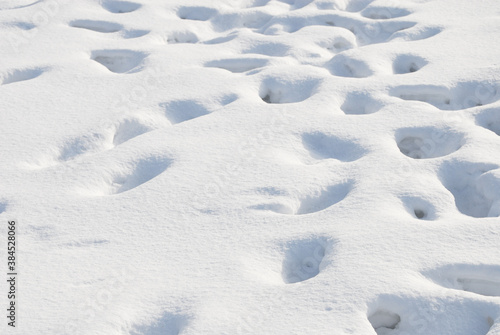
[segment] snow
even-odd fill
[[[18,221],[18,318],[15,330],[2,321],[0,334],[100,335],[245,334],[353,334],[500,335],[500,45],[500,8],[496,0],[214,0],[133,0],[20,0],[0,2],[0,109],[0,219]],[[1,257],[6,262],[7,229],[1,229]],[[7,282],[2,280],[0,305],[7,309]]]

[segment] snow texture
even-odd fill
[[[7,262],[7,220],[18,219],[18,323],[15,331],[2,320],[0,334],[81,335],[307,334],[364,335],[500,335],[500,7],[497,0],[133,0],[20,0],[0,2],[0,220],[0,257]],[[7,282],[2,279],[0,306],[6,308]]]

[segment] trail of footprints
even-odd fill
[[[378,300],[372,303],[367,318],[374,330],[379,335],[412,333],[416,331],[420,333],[431,333],[444,332],[441,328],[436,326],[438,322],[443,322],[448,316],[453,314],[453,308],[463,309],[463,299],[476,299],[485,297],[485,305],[489,298],[500,298],[500,270],[498,266],[455,264],[422,273],[427,279],[446,290],[453,290],[466,292],[462,296],[444,299],[436,304],[437,300],[427,297],[419,300],[418,306],[411,303],[414,298],[404,298],[405,302],[397,302],[403,298],[399,296],[380,296]],[[492,315],[482,312],[480,316],[469,309],[469,329],[460,329],[460,334],[496,334],[500,328],[500,321]],[[428,306],[422,307],[422,300]],[[399,304],[400,310],[396,309]]]
[[[367,320],[378,335],[417,333],[435,333],[443,331],[437,322],[442,321],[451,314],[453,309],[463,310],[463,299],[472,299],[476,300],[480,297],[485,297],[485,304],[488,304],[488,298],[500,298],[500,270],[499,266],[457,264],[422,272],[424,279],[447,290],[465,291],[463,296],[454,297],[449,295],[440,301],[426,296],[421,298],[382,295],[368,306]],[[331,255],[334,251],[334,242],[326,236],[312,236],[312,237],[293,240],[283,243],[282,277],[284,284],[296,284],[310,280],[319,275],[324,265],[324,258]],[[481,317],[470,312],[470,329],[462,329],[460,334],[496,334],[500,326],[494,315],[483,312]],[[475,328],[478,324],[480,329]]]
[[[355,51],[358,46],[391,41],[411,41],[431,38],[442,31],[438,26],[414,29],[416,22],[403,20],[412,13],[406,9],[370,6],[371,1],[351,1],[343,8],[337,8],[332,3],[307,1],[280,1],[284,6],[283,16],[271,16],[259,11],[260,7],[271,5],[270,1],[247,1],[247,7],[254,7],[254,11],[243,15],[227,13],[223,14],[210,7],[179,7],[177,13],[180,20],[193,20],[210,23],[223,35],[229,30],[226,25],[248,29],[266,37],[239,55],[225,59],[216,59],[205,63],[206,67],[222,69],[238,75],[251,73],[271,65],[274,57],[287,57],[292,51],[292,46],[280,42],[280,38],[309,27],[327,29],[337,32],[333,38],[316,41],[317,45],[335,56],[319,65],[336,77],[365,78],[374,74],[374,70]],[[214,105],[190,100],[173,100],[160,104],[164,111],[163,121],[149,122],[140,117],[129,117],[118,121],[110,127],[69,140],[57,152],[55,159],[61,163],[74,160],[81,156],[111,149],[159,127],[175,125],[207,115],[236,100],[237,96],[230,94],[219,99],[219,103]],[[489,164],[456,163],[451,164],[443,163],[440,178],[443,184],[454,196],[458,211],[475,218],[500,216],[500,167]],[[429,105],[440,110],[461,110],[490,104],[500,99],[500,90],[494,85],[466,81],[451,88],[437,87],[428,85],[395,87],[388,93],[393,97],[412,103]],[[336,205],[348,197],[355,187],[355,180],[342,180],[309,193],[290,195],[289,191],[270,187],[259,189],[258,193],[270,200],[250,207],[255,210],[269,211],[280,215],[312,215]],[[416,160],[436,159],[451,155],[465,145],[465,135],[451,129],[423,127],[400,129],[395,133],[395,142],[402,156]],[[310,280],[319,275],[325,255],[332,252],[332,242],[324,236],[288,241],[283,246],[282,280],[286,284],[294,284]],[[492,278],[490,268],[460,266],[438,269],[424,274],[428,279],[445,288],[464,291],[470,294],[489,297],[500,297],[500,275]],[[118,194],[135,188],[163,173],[173,163],[171,158],[152,156],[133,160],[123,165],[120,170],[108,172],[106,189],[99,189],[101,195]],[[327,133],[315,132],[301,134],[301,143],[311,158],[305,164],[313,164],[327,161],[345,164],[361,159],[367,150],[352,140],[346,140]],[[269,104],[299,103],[311,97],[320,80],[308,78],[290,81],[268,76],[262,81],[258,94],[262,101]],[[147,53],[125,50],[94,50],[89,58],[116,74],[130,74],[140,70]],[[378,302],[366,318],[377,334],[396,334],[412,330],[407,315]],[[371,95],[361,91],[349,93],[339,108],[348,116],[377,113],[385,104]],[[124,38],[137,38],[147,34],[148,30],[126,30],[120,23],[86,19],[70,21],[69,27],[105,34],[120,34]],[[402,196],[402,204],[413,218],[420,220],[436,220],[436,209],[432,203],[422,198]],[[427,60],[419,55],[401,54],[394,59],[389,72],[395,75],[410,75],[427,66]],[[234,32],[203,42],[193,31],[174,31],[169,34],[168,43],[195,43],[216,44],[229,43],[238,36]],[[2,86],[35,79],[44,73],[45,68],[11,69],[0,76]],[[500,137],[500,108],[482,110],[476,117],[477,125]],[[116,15],[126,15],[141,9],[141,4],[132,1],[102,1],[103,9]],[[310,5],[325,12],[287,26],[287,11],[295,11]],[[182,316],[166,314],[158,324],[165,324],[161,331],[179,332],[184,322]],[[484,316],[485,328],[493,330],[500,327],[492,317]],[[0,214],[7,209],[7,202],[0,202]],[[157,330],[146,327],[138,329],[139,333]]]
[[[457,208],[464,214],[475,217],[488,217],[500,216],[500,170],[498,166],[468,164],[465,168],[461,166],[451,173],[445,162],[442,168],[441,181],[454,196]],[[478,95],[477,90],[484,84],[476,82],[464,82],[450,89],[428,85],[396,87],[389,94],[405,101],[428,104],[440,110],[461,110],[491,104],[499,99],[499,92],[496,87],[488,85],[482,88],[483,94]],[[449,128],[420,127],[400,129],[395,133],[395,142],[401,154],[415,160],[440,158],[450,155],[459,150],[466,143],[464,134]],[[354,184],[351,180],[349,183],[328,186],[314,194],[301,194],[291,201],[289,192],[271,187],[257,191],[264,196],[273,200],[249,208],[274,212],[278,214],[293,215],[313,214],[333,206],[347,197]],[[328,248],[324,238],[292,241],[287,244],[282,267],[283,283],[293,284],[310,280],[319,275],[322,261]],[[466,273],[455,273],[448,275],[439,269],[437,278],[446,278],[443,286],[484,296],[500,297],[500,276],[492,280],[490,272],[480,267]],[[340,139],[321,133],[302,135],[303,144],[313,158],[320,161],[331,159],[343,162],[355,161],[363,156],[363,148],[349,142],[351,147],[339,154],[335,148],[345,148],[346,144]],[[382,304],[367,315],[367,320],[378,335],[412,333],[415,327],[414,314],[404,314]],[[345,77],[363,78],[371,76],[373,72],[367,64],[348,55],[343,55],[341,51],[352,49],[354,45],[348,42],[335,42],[329,49],[339,53],[326,65],[332,74]],[[311,91],[303,90],[300,83],[281,83],[272,77],[263,81],[259,94],[265,103],[290,103],[301,102],[311,96]],[[340,109],[347,115],[364,115],[378,112],[385,105],[365,92],[352,92],[347,95]],[[423,198],[403,196],[401,200],[410,215],[419,220],[436,220],[436,209],[431,202]],[[404,75],[417,72],[427,65],[427,60],[417,55],[402,54],[394,59],[391,72],[396,75]],[[417,32],[411,31],[412,24],[403,23],[400,30],[396,29],[386,35],[385,40],[416,40],[430,38],[441,32],[440,28],[428,27]],[[402,9],[366,8],[361,12],[362,16],[376,20],[387,20],[408,15],[408,11]],[[476,119],[478,124],[500,136],[500,109],[490,109],[479,114]],[[228,67],[221,66],[223,60],[211,61],[207,66],[223,68],[234,73],[245,73],[267,65],[257,57],[251,66],[245,67],[236,61],[231,61]],[[485,315],[480,322],[482,334],[495,332],[500,326],[491,316]],[[284,44],[276,48],[268,46],[267,48],[274,50],[275,54],[262,54],[271,57],[284,57],[289,49]],[[369,39],[362,39],[362,34],[358,32],[356,39],[358,44],[368,43]],[[283,33],[287,29],[276,29],[274,33]],[[428,321],[423,318],[422,327],[427,327]],[[261,53],[257,47],[250,52]],[[390,31],[387,24],[382,30]],[[273,24],[268,23],[266,33]],[[344,153],[349,153],[350,157],[343,157]]]

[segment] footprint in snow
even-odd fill
[[[276,42],[262,42],[257,44],[243,50],[242,53],[245,54],[258,54],[266,56],[275,57],[283,57],[287,55],[291,49],[288,45],[282,43]]]
[[[481,126],[491,131],[497,135],[500,136],[500,108],[496,108],[492,109],[484,110],[476,116],[476,123]]]
[[[307,78],[302,79],[298,78],[276,77],[268,77],[262,81],[259,92],[260,98],[265,102],[271,104],[295,103],[304,101],[314,95],[321,80],[317,79]]]
[[[351,32],[345,29],[340,29],[341,27],[334,30],[327,26],[315,26],[314,29],[310,29],[311,34],[317,33],[312,41],[320,47],[325,49],[334,54],[337,54],[347,50],[353,49],[357,46],[355,37]]]
[[[109,22],[105,21],[85,20],[74,20],[69,23],[70,27],[85,29],[97,32],[104,33],[112,33],[117,32],[123,29],[123,26],[117,23]]]
[[[388,41],[416,41],[428,39],[437,35],[443,31],[442,27],[425,26],[416,25],[404,29],[396,31],[391,35]]]
[[[116,164],[102,173],[101,176],[96,178],[94,182],[90,181],[80,188],[80,193],[85,195],[94,196],[106,196],[119,194],[125,192],[129,192],[155,178],[164,172],[172,164],[173,160],[167,157],[153,156],[139,159],[124,163]]]
[[[165,115],[172,125],[191,120],[211,113],[237,100],[238,96],[234,94],[228,94],[221,97],[214,103],[207,104],[190,99],[184,100],[178,100],[162,103],[160,105],[165,111]]]
[[[146,30],[127,30],[123,29],[123,26],[117,23],[105,21],[85,20],[74,20],[69,23],[70,26],[76,28],[84,29],[100,33],[112,33],[121,32],[122,37],[127,39],[140,37],[145,35],[150,32]]]
[[[26,69],[17,69],[11,70],[1,74],[0,79],[1,84],[4,85],[10,84],[23,81],[31,80],[36,78],[43,74],[47,70],[42,68],[30,68]]]
[[[347,0],[349,1],[344,1],[345,5],[342,9],[348,12],[359,12],[365,8],[371,3],[375,0]],[[338,8],[333,8],[336,9]]]
[[[144,59],[147,55],[145,53],[129,50],[97,50],[92,52],[91,59],[107,68],[110,71],[116,73],[132,73],[140,71],[140,66]]]
[[[411,12],[403,8],[383,6],[385,7],[372,7],[370,6],[361,11],[361,15],[364,17],[376,20],[385,20],[403,17],[411,14]]]
[[[265,66],[269,63],[268,59],[262,58],[243,57],[241,58],[234,58],[215,60],[205,63],[206,67],[218,68],[223,69],[229,71],[233,73],[241,73],[246,72],[260,68]]]
[[[432,220],[436,219],[436,209],[434,205],[429,201],[425,199],[419,197],[411,196],[402,196],[401,199],[406,210],[415,218],[422,220]]]
[[[418,71],[428,63],[424,58],[414,55],[408,54],[404,54],[396,57],[393,63],[393,74],[403,74],[412,73]]]
[[[184,20],[206,21],[217,15],[219,13],[216,9],[208,7],[200,6],[183,6],[178,9],[177,12],[178,17]]]
[[[343,27],[351,31],[355,35],[358,45],[363,46],[388,42],[396,36],[412,30],[409,29],[416,25],[416,22],[406,21],[392,21],[394,20],[378,21],[378,20],[369,22],[363,21],[356,21],[352,23],[349,21],[336,20],[328,23],[338,26]],[[412,40],[409,37],[408,40]]]
[[[369,92],[356,91],[347,94],[343,103],[340,108],[347,115],[359,115],[370,114],[378,112],[384,105],[384,104],[373,97]]]
[[[438,334],[483,335],[490,332],[494,323],[493,319],[484,310],[491,310],[491,306],[482,310],[477,300],[472,303],[468,303],[461,297],[443,294],[433,297],[421,296],[381,295],[382,303],[378,302],[376,306],[368,314],[368,320],[377,335]]]
[[[130,330],[130,335],[176,335],[180,334],[185,327],[189,324],[189,317],[181,313],[175,313],[165,312],[158,318],[147,324],[143,323],[137,324],[133,326],[131,332]]]
[[[435,158],[445,156],[453,153],[460,149],[465,143],[464,135],[449,129],[443,128],[443,129],[427,127],[422,127],[420,128],[406,128],[400,129],[396,132],[395,136],[398,148],[406,156],[416,159],[424,159]]]
[[[19,21],[15,22],[11,22],[2,24],[3,27],[8,28],[14,28],[19,29],[24,31],[28,31],[34,29],[36,26],[34,24],[27,22],[22,21]]]
[[[168,33],[166,39],[168,44],[185,43],[197,43],[199,40],[198,36],[193,32],[188,30],[179,30],[177,31],[173,31]]]
[[[464,214],[475,218],[496,217],[500,216],[500,170],[498,165],[474,163],[456,161],[452,161],[444,164],[441,168],[439,176],[443,184],[453,195],[455,199],[455,203],[459,211]]]
[[[331,243],[326,238],[320,237],[316,237],[309,239],[304,239],[291,241],[286,244],[284,258],[282,265],[282,278],[286,284],[292,284],[308,280],[318,275],[321,269],[321,264],[326,253],[330,248]]]
[[[344,139],[336,136],[327,134],[320,132],[313,132],[311,133],[306,133],[302,134],[302,143],[309,153],[312,158],[316,160],[335,159],[344,162],[351,162],[361,158],[367,152],[354,140]]]
[[[83,155],[96,153],[111,149],[132,139],[153,130],[158,123],[154,124],[152,120],[146,120],[139,117],[126,117],[116,123],[116,124],[107,126],[103,129],[85,134],[68,140],[59,148],[55,150],[56,154],[55,161],[61,163],[73,160]]]
[[[387,335],[392,333],[398,326],[401,321],[401,317],[396,313],[383,309],[379,309],[374,313],[367,318],[377,334],[378,335]]]
[[[441,110],[460,110],[490,104],[500,99],[500,85],[496,83],[470,81],[466,82],[457,83],[454,87],[450,89],[443,87],[431,85],[403,86],[393,88],[390,92],[391,95],[407,101],[417,101],[426,103],[432,105]]]
[[[346,181],[348,182],[331,185],[312,193],[302,195],[298,198],[293,198],[286,192],[281,192],[278,196],[274,193],[267,194],[270,198],[276,200],[261,204],[249,207],[251,209],[266,211],[271,211],[279,214],[296,215],[302,215],[315,213],[326,209],[344,200],[353,188],[353,181]]]
[[[329,186],[313,194],[308,195],[300,199],[300,206],[296,209],[294,214],[299,215],[315,213],[321,211],[330,207],[336,204],[345,199],[346,196],[348,195],[352,188],[352,182],[345,182],[347,183],[338,184]]]
[[[460,290],[473,293],[479,295],[490,297],[500,297],[500,267],[497,265],[480,265],[454,264],[442,267],[429,271],[423,273],[424,275],[437,284],[450,289]]]
[[[102,7],[108,11],[115,14],[120,14],[129,13],[133,12],[137,10],[141,7],[141,4],[135,3],[135,2],[111,0],[104,0],[102,3]]]
[[[154,126],[149,123],[151,122],[145,122],[138,118],[126,118],[121,120],[117,125],[113,127],[114,133],[112,141],[113,145],[117,146],[130,140],[136,137],[144,134],[154,129]]]
[[[342,77],[355,78],[366,78],[371,76],[375,73],[373,71],[365,61],[351,57],[343,53],[335,55],[326,65],[326,67],[333,75]]]
[[[265,27],[267,23],[273,19],[273,15],[263,11],[251,10],[253,11],[242,11],[224,14],[220,14],[214,17],[211,21],[213,27],[218,31],[224,31],[233,30],[236,28],[244,28],[251,29],[258,33],[260,33],[263,27]]]

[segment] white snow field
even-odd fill
[[[496,0],[97,0],[0,0],[0,257],[1,334],[96,335],[307,334],[312,335],[500,335],[500,2]],[[8,326],[7,221],[18,220],[16,327]]]

